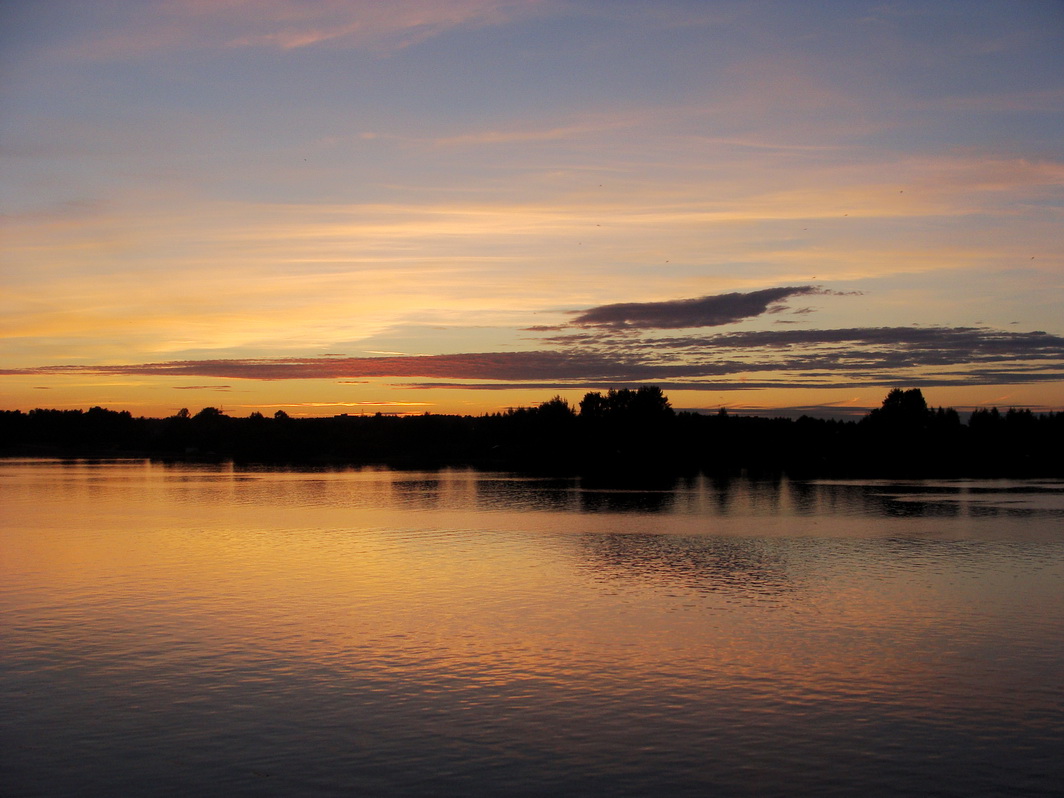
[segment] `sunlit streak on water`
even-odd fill
[[[699,478],[654,491],[470,473],[288,472],[153,464],[0,463],[3,639],[0,795],[512,794],[701,795],[1053,793],[1064,778],[1059,752],[1064,749],[1064,539],[1056,483],[870,483],[722,483]]]

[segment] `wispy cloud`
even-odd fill
[[[1006,111],[1011,112],[1022,111],[1055,112],[1064,106],[1064,91],[1057,89],[1034,90],[964,96],[938,99],[933,103],[925,103],[928,109],[946,109],[969,112],[973,111],[986,113]]]
[[[520,15],[528,15],[528,4],[498,0],[460,0],[444,3],[427,0],[405,0],[401,2],[384,4],[373,2],[328,2],[311,5],[276,0],[267,4],[268,14],[254,32],[230,40],[230,44],[238,46],[264,46],[292,49],[328,43],[355,45],[369,45],[391,49],[410,46],[455,28],[496,25]]]
[[[267,48],[285,51],[317,46],[358,47],[387,52],[411,46],[457,28],[490,26],[543,13],[543,4],[503,0],[449,0],[443,4],[434,0],[404,0],[382,4],[373,0],[322,0],[312,3],[284,0],[170,0],[155,2],[126,3],[125,14],[111,19],[112,26],[92,32],[67,50],[68,55],[93,60],[121,60],[181,49]]]

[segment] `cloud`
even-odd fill
[[[1064,367],[1055,372],[1039,375],[1021,371],[973,372],[924,376],[896,373],[887,373],[878,379],[860,375],[850,379],[826,379],[809,375],[762,380],[753,380],[745,378],[717,378],[713,379],[552,382],[524,382],[460,383],[438,382],[407,383],[397,386],[406,389],[428,390],[451,389],[492,391],[505,390],[540,390],[544,391],[579,390],[635,389],[650,382],[664,391],[736,392],[781,389],[815,389],[819,390],[908,387],[930,388],[992,386],[1064,381]]]
[[[544,13],[543,5],[505,0],[449,0],[444,4],[431,0],[405,0],[401,3],[382,3],[371,0],[322,0],[312,3],[289,0],[172,0],[164,2],[139,2],[126,4],[124,15],[108,15],[109,26],[101,26],[67,49],[70,56],[94,60],[110,60],[142,57],[183,48],[265,48],[285,51],[317,46],[361,47],[386,53],[414,45],[455,29],[487,27]]]
[[[875,327],[828,329],[742,331],[702,336],[697,335],[635,339],[617,336],[610,330],[564,334],[543,339],[554,345],[587,347],[598,346],[616,346],[620,340],[629,349],[675,350],[694,349],[699,350],[720,349],[736,352],[747,350],[793,349],[799,347],[846,345],[840,354],[879,351],[880,347],[890,350],[969,352],[972,357],[979,358],[997,354],[1009,357],[1064,357],[1064,338],[1044,331],[1017,332],[996,330],[979,327]]]
[[[712,336],[694,336],[665,339],[651,339],[635,344],[642,347],[744,350],[785,349],[847,345],[846,349],[835,354],[839,358],[867,356],[871,353],[900,352],[926,357],[934,355],[948,356],[948,362],[978,361],[995,358],[1064,359],[1064,338],[1041,331],[1021,332],[1007,332],[975,327],[875,327],[820,330],[775,330],[723,333]]]
[[[651,378],[663,372],[661,368],[592,354],[584,355],[545,351],[455,354],[426,356],[378,357],[259,358],[176,361],[128,365],[88,366],[46,366],[37,368],[0,370],[0,375],[35,374],[147,375],[169,377],[204,377],[261,380],[381,378],[409,377],[426,378],[519,380],[540,379],[632,379]],[[678,366],[667,370],[684,372],[684,367]]]
[[[627,110],[615,113],[587,112],[545,126],[541,120],[523,120],[518,124],[502,128],[480,129],[456,135],[442,137],[430,140],[432,144],[441,147],[483,146],[501,144],[522,144],[571,140],[595,134],[615,134],[621,129],[641,127],[655,120],[655,116],[651,112]],[[660,119],[661,109],[654,109],[659,112],[656,119]]]
[[[791,296],[826,293],[816,286],[793,286],[765,289],[747,293],[730,293],[697,298],[645,303],[622,303],[599,306],[579,313],[572,322],[574,326],[637,329],[669,329],[720,326],[782,309],[777,303]]]
[[[1041,331],[1011,332],[969,327],[886,327],[819,330],[771,330],[660,338],[639,338],[619,335],[611,328],[550,338],[559,349],[517,352],[490,352],[416,356],[351,357],[334,356],[190,360],[118,365],[66,365],[0,370],[0,375],[48,376],[77,375],[264,380],[412,380],[396,387],[448,389],[589,389],[629,387],[650,382],[672,390],[749,390],[775,388],[856,388],[860,387],[996,385],[1064,381],[1064,338]]]

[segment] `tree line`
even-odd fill
[[[700,471],[711,473],[788,473],[795,476],[1064,476],[1064,413],[1036,414],[1026,409],[976,410],[965,423],[953,408],[930,408],[919,389],[891,389],[880,406],[858,420],[742,416],[722,411],[710,415],[675,411],[659,387],[588,392],[575,408],[559,396],[535,405],[479,416],[425,414],[418,416],[337,416],[329,418],[292,418],[280,410],[271,417],[256,412],[247,417],[232,417],[213,407],[160,419],[103,409],[0,411],[0,455],[74,457],[144,456],[165,459],[231,459],[242,462],[309,464],[372,464],[424,468],[452,466],[543,471],[557,473],[672,474]]]

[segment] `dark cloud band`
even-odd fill
[[[833,388],[906,384],[911,386],[1016,384],[1064,380],[1064,338],[1043,332],[1004,332],[979,328],[928,328],[896,327],[741,332],[651,339],[612,335],[607,331],[592,331],[554,337],[554,350],[410,356],[217,359],[100,366],[67,365],[0,370],[0,374],[46,376],[79,375],[146,375],[186,379],[259,380],[352,380],[383,379],[418,380],[406,387],[463,388],[581,388],[619,387],[649,382],[678,389],[727,390],[797,387]]]
[[[599,306],[579,313],[571,323],[576,326],[639,329],[672,329],[722,326],[778,310],[777,303],[790,297],[826,292],[815,286],[793,286],[767,289],[746,293],[731,293],[670,301],[639,303],[622,303]]]

